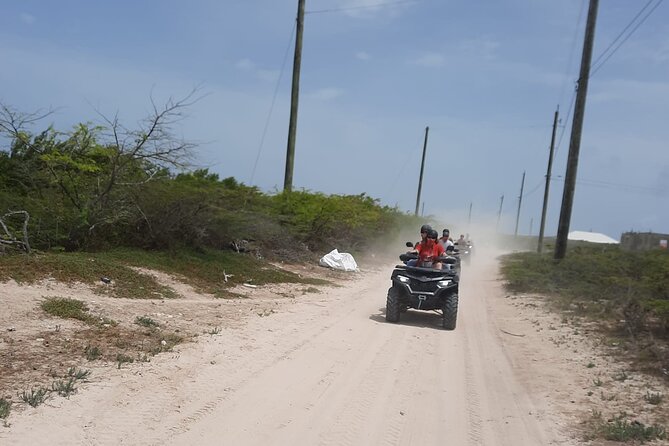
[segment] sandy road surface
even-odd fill
[[[0,444],[38,444],[313,445],[528,445],[571,444],[561,420],[547,398],[532,391],[532,373],[522,369],[522,359],[504,345],[508,338],[500,329],[498,314],[510,314],[496,275],[495,262],[465,272],[461,289],[460,309],[457,330],[450,332],[440,329],[440,317],[436,313],[406,312],[398,325],[384,322],[385,293],[389,284],[389,268],[364,273],[364,278],[324,292],[285,302],[274,315],[250,318],[247,325],[179,347],[180,351],[159,356],[152,363],[136,365],[88,385],[87,389],[68,399],[53,399],[50,404],[13,416],[11,429],[0,429]]]

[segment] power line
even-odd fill
[[[574,56],[580,32],[580,24],[583,17],[583,13],[585,9],[586,0],[581,0],[581,6],[574,31],[572,43],[567,62],[567,69],[565,73],[565,80],[562,85],[559,98],[559,102],[561,102],[563,98],[567,84],[566,80],[570,76],[573,65],[574,60]]]
[[[417,3],[421,0],[398,0],[392,1],[378,3],[374,4],[339,8],[324,9],[320,10],[306,11],[305,14],[319,14],[324,13],[343,12],[357,10],[372,9],[380,7],[391,6],[405,4],[410,4]]]
[[[643,13],[655,0],[649,0],[624,28],[602,53],[597,57],[592,65],[593,67],[590,78],[597,72],[632,34],[638,29],[660,4],[664,0],[658,0],[657,2],[651,9],[636,25],[622,41],[605,57],[604,56],[615,44]],[[569,108],[565,116],[565,121],[559,136],[555,151],[555,155],[557,156],[564,135],[570,119],[571,119],[571,114],[576,97],[577,89],[575,88],[571,99]],[[580,13],[578,21],[579,23],[583,8]]]
[[[600,180],[578,179],[577,183],[587,186],[597,187],[606,189],[621,190],[627,192],[645,193],[643,194],[652,193],[661,194],[666,193],[666,189],[655,187],[642,186],[618,183],[610,182]],[[561,177],[552,178],[553,181],[558,181],[562,182],[565,180]]]
[[[289,41],[284,56],[280,72],[280,74],[275,87],[270,107],[264,127],[259,146],[258,151],[253,168],[249,184],[253,186],[253,182],[257,167],[264,143],[275,104],[281,82],[292,43],[296,27],[296,22],[294,22],[290,35]]]
[[[593,66],[598,64],[602,58],[613,46],[633,24],[637,19],[641,15],[645,9],[647,9],[654,0],[649,0],[642,8],[630,21],[620,33],[616,37],[609,45],[607,48],[603,50],[593,63]]]
[[[572,96],[568,110],[565,116],[564,126],[562,126],[558,142],[555,148],[555,152],[554,156],[556,157],[559,151],[560,146],[567,127],[570,119],[571,119],[571,114],[573,110],[573,106],[574,106],[577,93],[576,88],[575,88]]]
[[[657,3],[648,12],[634,27],[614,49],[597,65],[597,60],[593,65],[594,67],[589,77],[593,77],[612,56],[631,36],[648,18],[659,6],[663,0],[658,0]],[[602,54],[598,57],[598,61],[602,57],[634,22],[650,4],[654,0],[649,0],[649,1],[630,22]]]
[[[581,0],[581,6],[577,20],[571,47],[568,59],[568,64],[565,76],[565,78],[568,78],[572,68],[574,60],[574,55],[578,41],[580,24],[583,17],[583,13],[585,9],[586,0]],[[561,129],[555,149],[554,158],[558,155],[560,146],[570,119],[576,97],[576,87],[574,87],[567,112],[564,116],[564,123]],[[561,100],[562,100],[567,83],[564,81],[559,98]]]
[[[536,186],[529,191],[523,194],[523,198],[524,198],[529,196],[538,190],[538,189],[544,181],[545,180],[541,180]]]

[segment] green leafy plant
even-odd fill
[[[144,327],[149,328],[157,328],[159,325],[156,321],[147,316],[138,316],[135,321],[135,323]]]
[[[132,363],[134,362],[134,358],[130,356],[120,353],[116,355],[117,367],[119,370],[123,364],[128,363]]]
[[[83,380],[87,379],[90,375],[92,371],[85,369],[78,369],[74,367],[70,367],[67,372],[67,376],[74,378],[76,380]]]
[[[4,398],[0,398],[0,419],[6,420],[8,418],[11,411],[11,408],[12,402]]]
[[[647,427],[643,422],[635,421],[629,421],[624,413],[607,422],[603,422],[599,425],[598,432],[600,436],[607,440],[626,442],[633,440],[637,440],[643,442],[666,438],[666,428],[656,424]]]
[[[644,396],[644,400],[650,404],[654,405],[658,405],[662,402],[663,398],[663,395],[659,392],[654,392],[652,393],[648,390]]]
[[[93,323],[94,319],[88,312],[88,308],[84,302],[79,300],[69,298],[57,297],[50,297],[41,303],[41,308],[47,313],[53,316],[64,318],[76,319],[88,323]]]
[[[102,353],[99,347],[95,346],[87,345],[85,348],[84,352],[84,356],[85,356],[87,360],[91,361],[99,359],[102,355]]]
[[[24,402],[28,404],[32,407],[36,407],[43,403],[49,396],[50,390],[43,387],[33,388],[29,390],[25,390],[19,394],[19,398]]]
[[[57,380],[52,383],[51,391],[58,393],[58,395],[68,397],[77,391],[77,389],[75,385],[76,381],[75,377],[71,376],[69,379],[63,380]]]

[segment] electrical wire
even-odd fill
[[[657,2],[623,39],[608,55],[604,56],[606,53],[624,33],[637,19],[643,12],[654,0],[650,0],[635,16],[607,48],[602,52],[593,65],[592,70],[590,74],[590,78],[594,76],[610,58],[631,36],[648,18],[659,6],[663,0],[657,0]],[[598,61],[604,57],[605,58],[600,62]]]
[[[380,7],[399,5],[404,4],[408,4],[417,3],[421,0],[398,0],[394,1],[382,2],[374,4],[357,6],[338,8],[324,9],[320,10],[306,11],[305,14],[319,14],[326,13],[343,12],[357,10],[372,9]]]
[[[567,68],[565,72],[565,79],[561,87],[559,98],[559,102],[562,102],[567,84],[567,80],[570,76],[575,59],[575,53],[580,32],[580,25],[583,18],[583,14],[585,9],[586,0],[581,0],[581,6],[574,31],[571,47],[567,61]]]
[[[536,186],[529,191],[524,193],[522,196],[522,198],[528,197],[538,190],[541,185],[545,183],[545,180],[541,180]]]
[[[565,73],[565,79],[568,78],[573,66],[575,58],[575,52],[580,32],[580,24],[584,16],[586,0],[582,0],[572,41],[572,43],[568,59],[567,69]],[[564,122],[560,131],[555,149],[554,157],[556,157],[559,151],[563,138],[571,116],[576,97],[576,88],[575,81],[571,81],[574,83],[574,88],[567,112],[564,116],[563,122]],[[567,82],[565,81],[562,86],[559,98],[561,103],[566,88]]]
[[[667,192],[666,190],[658,187],[641,186],[617,183],[599,180],[579,179],[576,182],[583,185],[615,190],[621,190],[627,192],[649,194],[647,193],[658,194],[663,194]],[[564,178],[559,177],[555,177],[550,180],[560,182],[564,182]]]
[[[573,93],[567,113],[565,116],[565,120],[561,128],[560,134],[558,138],[558,141],[555,148],[554,157],[555,158],[559,152],[559,149],[561,145],[563,137],[567,128],[571,118],[571,114],[575,103],[577,93],[576,88]]]
[[[633,24],[638,18],[650,5],[654,0],[649,0],[641,9],[630,21],[616,37],[607,47],[607,48],[602,51],[592,64],[594,67],[623,35]]]
[[[663,0],[659,0],[624,38],[615,48],[614,46],[621,38],[625,33],[643,13],[655,0],[649,0],[599,56],[595,60],[592,64],[592,70],[589,77],[593,77],[610,58],[629,38],[645,21],[657,8],[661,4]],[[566,119],[559,136],[555,151],[555,157],[558,153],[569,121],[570,120],[577,93],[577,88],[575,88],[572,97],[568,111],[566,115]],[[613,49],[609,54],[606,54],[612,47]],[[579,23],[581,16],[579,14]]]
[[[253,186],[253,181],[255,176],[256,170],[261,154],[266,136],[273,111],[281,82],[292,43],[296,28],[296,22],[295,20],[290,35],[289,42],[286,49],[281,67],[280,74],[275,87],[271,103],[264,127],[259,146],[257,155],[254,164],[249,184]]]

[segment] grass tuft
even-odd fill
[[[141,326],[148,328],[157,328],[159,325],[156,321],[151,318],[147,316],[138,316],[135,321],[135,323]]]
[[[663,398],[662,394],[658,392],[656,393],[651,393],[650,391],[646,391],[648,392],[644,395],[644,400],[650,404],[654,405],[658,405],[662,402]]]
[[[75,367],[71,367],[70,369],[69,367],[67,374],[68,376],[73,378],[76,380],[83,380],[87,379],[90,375],[91,371],[87,369],[76,369]]]
[[[58,380],[53,382],[52,385],[51,391],[58,393],[58,395],[65,397],[69,397],[71,394],[76,393],[77,389],[75,385],[76,381],[75,377],[71,376],[68,380]]]
[[[84,356],[85,356],[87,360],[91,361],[99,359],[102,355],[102,353],[99,347],[95,346],[87,345],[85,348],[84,352]]]
[[[41,308],[47,313],[53,316],[68,319],[74,319],[89,323],[93,323],[94,319],[88,312],[88,308],[84,302],[79,300],[60,297],[50,297],[41,303]]]
[[[128,363],[132,363],[134,362],[134,358],[130,356],[120,353],[116,355],[117,367],[119,370],[123,364]]]
[[[0,398],[0,419],[6,420],[8,418],[11,411],[11,405],[12,405],[11,401],[7,400],[4,398]]]
[[[33,388],[29,390],[25,390],[18,396],[22,401],[28,404],[32,407],[36,407],[43,403],[48,397],[50,393],[49,389],[42,387],[37,388]]]
[[[599,427],[599,433],[601,437],[607,440],[625,442],[634,440],[643,442],[664,439],[666,438],[666,432],[665,428],[659,425],[655,424],[651,426],[647,426],[643,423],[638,421],[630,421],[625,418],[625,414],[621,414],[613,419],[606,422],[602,422]]]

